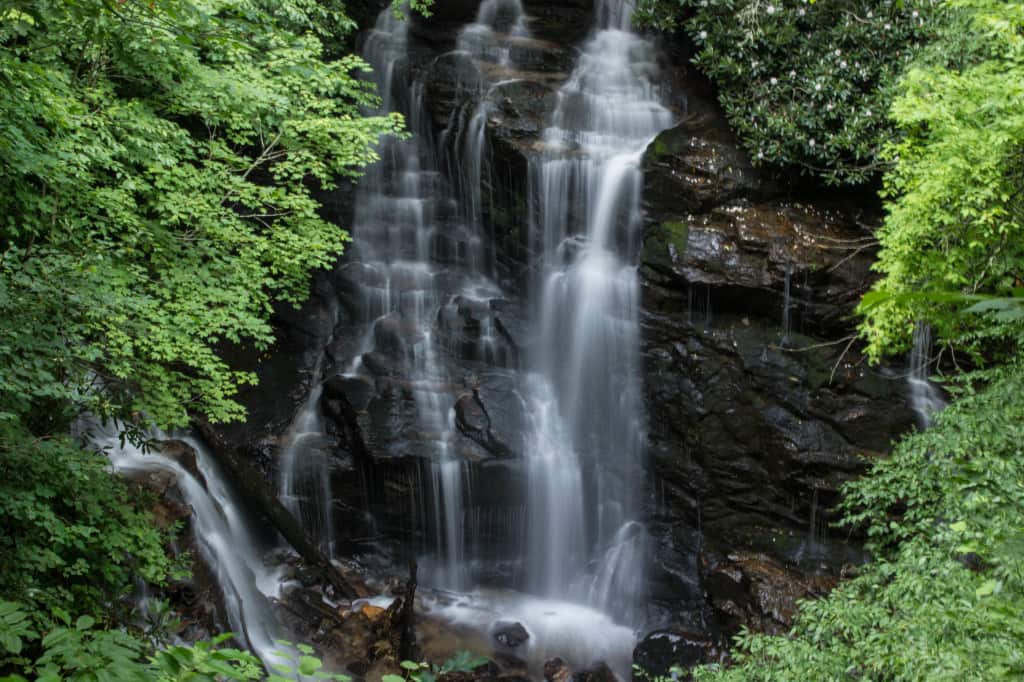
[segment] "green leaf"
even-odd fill
[[[976,596],[979,598],[990,596],[999,588],[999,581],[992,579],[986,581],[976,589]]]
[[[321,661],[317,658],[306,655],[302,655],[299,660],[299,673],[307,676],[312,675],[322,667]]]

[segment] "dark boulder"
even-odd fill
[[[530,636],[527,630],[521,623],[513,622],[500,621],[494,624],[492,632],[493,638],[502,646],[510,648],[516,648],[523,644],[528,640]]]
[[[709,639],[707,635],[695,630],[686,630],[677,628],[656,631],[649,634],[635,647],[633,654],[633,663],[647,675],[639,679],[669,676],[672,668],[688,669],[717,660],[720,656],[720,651],[716,643]]]
[[[588,36],[592,25],[595,0],[561,0],[557,3],[544,0],[524,0],[523,5],[527,15],[527,22],[531,35],[541,39],[553,41],[563,45],[572,45],[580,43]]]
[[[479,97],[486,85],[486,79],[477,63],[465,52],[450,52],[440,56],[429,65],[424,76],[425,106],[432,116],[437,129],[442,130],[446,127],[454,112],[464,105],[467,100]]]
[[[690,115],[675,127],[660,133],[644,152],[641,166],[644,177],[644,206],[649,213],[657,215],[670,214],[676,215],[707,210],[738,198],[755,198],[767,196],[778,190],[773,184],[764,180],[755,170],[723,119],[714,111],[701,111]]]

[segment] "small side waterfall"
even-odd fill
[[[945,408],[946,404],[941,392],[929,379],[931,375],[932,360],[931,356],[933,347],[931,329],[926,323],[919,323],[915,329],[909,363],[908,383],[910,388],[911,406],[915,413],[920,427],[925,429],[931,426],[933,415]]]
[[[91,425],[87,429],[94,445],[108,454],[114,470],[121,473],[136,472],[168,471],[175,475],[178,487],[193,514],[192,519],[196,540],[205,563],[214,573],[222,592],[230,629],[268,665],[280,662],[274,651],[283,633],[273,613],[270,600],[279,596],[281,585],[280,575],[264,563],[258,537],[238,499],[203,445],[192,438],[183,439],[195,452],[198,477],[178,462],[158,452],[146,452],[126,441],[122,446],[116,423],[101,426]]]
[[[325,430],[319,404],[323,389],[320,380],[322,358],[313,372],[315,384],[283,438],[282,451],[279,461],[278,496],[282,503],[303,525],[328,557],[333,557],[335,535],[329,460],[330,455],[325,448]]]

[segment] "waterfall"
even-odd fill
[[[522,460],[489,463],[508,467],[512,501],[497,511],[474,500],[477,470],[467,464],[455,418],[455,403],[473,382],[456,359],[472,354],[485,371],[511,365],[501,358],[500,333],[489,313],[503,291],[494,281],[496,265],[481,186],[489,183],[488,126],[504,105],[491,94],[520,77],[519,55],[536,49],[520,0],[483,0],[474,21],[459,32],[454,51],[437,59],[471,60],[482,77],[437,132],[426,103],[427,84],[410,64],[410,28],[386,8],[366,39],[364,52],[382,99],[381,112],[403,112],[413,137],[381,140],[380,161],[369,168],[357,187],[350,259],[339,270],[356,299],[352,317],[361,341],[344,373],[367,376],[402,393],[388,405],[400,430],[401,452],[422,464],[416,471],[397,474],[415,497],[411,521],[424,588],[442,588],[451,600],[436,606],[446,617],[484,628],[513,615],[535,636],[519,651],[535,673],[548,654],[574,656],[585,665],[605,657],[626,676],[636,629],[642,625],[648,532],[640,521],[645,429],[640,380],[637,261],[640,242],[641,155],[653,137],[673,124],[674,115],[661,101],[655,45],[629,30],[634,4],[620,0],[598,1],[595,24],[574,69],[556,91],[554,109],[529,157],[527,195],[530,252],[536,259],[525,287],[528,338],[510,388],[523,411]],[[521,565],[504,555],[496,558],[516,565],[488,592],[480,534],[491,531],[509,548],[525,547]],[[321,431],[315,390],[286,438],[285,461],[306,433]],[[476,348],[446,341],[469,309],[475,310]],[[313,496],[281,478],[282,499]],[[308,531],[328,525],[303,513]]]
[[[534,432],[528,454],[529,507],[528,544],[531,590],[543,595],[571,595],[625,621],[631,619],[642,589],[644,530],[638,522],[638,493],[642,484],[644,432],[639,376],[638,289],[635,262],[640,230],[640,155],[655,135],[672,124],[674,115],[661,103],[655,82],[657,68],[653,44],[629,31],[632,4],[608,0],[598,4],[598,26],[585,45],[577,67],[558,94],[558,105],[544,137],[547,150],[532,165],[533,238],[544,255],[544,267],[535,288],[537,325],[541,341],[532,364],[538,373],[529,380]]]
[[[921,321],[915,328],[909,363],[908,383],[910,388],[911,406],[917,417],[919,426],[924,429],[931,427],[933,415],[945,408],[946,404],[941,392],[930,380],[932,360],[931,355],[933,346],[931,328]]]
[[[407,78],[408,23],[385,9],[367,40],[363,56],[372,66],[382,100],[381,111],[402,111],[413,134],[412,140],[384,139],[379,146],[381,161],[369,169],[359,185],[353,229],[355,259],[347,271],[355,277],[363,300],[360,322],[369,326],[359,355],[382,352],[402,367],[415,407],[413,416],[429,465],[430,508],[421,523],[432,530],[422,563],[425,583],[456,590],[468,588],[466,545],[468,475],[462,458],[455,450],[454,402],[461,380],[446,363],[454,349],[444,347],[434,324],[455,319],[460,305],[484,305],[501,292],[488,277],[493,271],[493,247],[482,233],[481,182],[488,110],[483,100],[473,113],[456,110],[440,140],[435,140],[431,121],[425,116],[424,83]],[[511,40],[527,36],[519,0],[484,0],[475,22],[461,30],[456,49],[500,68],[513,64]],[[477,349],[482,357],[496,357],[495,330],[485,321]],[[363,370],[358,359],[349,370],[355,374]],[[444,159],[444,153],[455,152],[455,159]]]
[[[230,630],[268,665],[281,662],[275,650],[283,633],[273,613],[271,599],[279,597],[282,577],[264,563],[257,535],[238,499],[203,444],[189,437],[181,439],[195,450],[198,477],[178,462],[158,452],[147,452],[127,441],[121,442],[117,425],[109,423],[104,425],[88,424],[82,430],[97,448],[107,453],[114,470],[119,473],[165,471],[175,474],[176,484],[192,513],[192,524],[196,540],[204,562],[214,574],[222,592]],[[162,438],[163,434],[156,433],[154,438]]]
[[[329,454],[325,448],[325,430],[319,404],[323,389],[319,380],[323,361],[322,357],[313,373],[315,384],[283,438],[282,452],[279,463],[278,496],[284,506],[299,520],[328,557],[333,557],[334,533],[334,518],[330,480]]]

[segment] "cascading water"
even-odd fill
[[[416,407],[413,418],[428,446],[433,507],[427,524],[433,529],[433,542],[423,562],[425,578],[432,585],[453,589],[468,588],[465,562],[467,474],[454,446],[454,388],[458,383],[444,363],[445,350],[434,327],[439,318],[453,317],[450,309],[499,296],[498,288],[485,277],[493,270],[493,255],[486,250],[482,230],[479,186],[483,155],[485,112],[471,115],[476,125],[464,126],[455,112],[448,130],[459,139],[451,146],[445,137],[436,145],[430,121],[424,117],[423,84],[413,80],[405,92],[399,86],[407,70],[408,24],[385,9],[368,39],[363,55],[374,68],[383,111],[403,111],[414,134],[411,140],[383,139],[379,149],[382,160],[369,170],[359,186],[353,230],[356,238],[352,268],[362,272],[358,282],[364,298],[360,314],[369,331],[358,355],[383,350],[401,365]],[[486,0],[480,7],[478,20],[462,31],[457,47],[479,59],[510,64],[509,39],[524,35],[521,8],[516,0]],[[443,174],[439,148],[459,149],[458,172],[449,172],[455,188]],[[494,329],[482,329],[480,355],[493,356]],[[363,369],[358,358],[350,370],[355,374]]]
[[[535,673],[547,655],[563,655],[585,665],[603,658],[625,675],[642,613],[646,532],[639,520],[643,470],[644,422],[639,381],[638,287],[635,262],[639,244],[641,175],[638,160],[652,138],[673,123],[673,115],[659,100],[655,46],[629,31],[632,4],[619,0],[598,2],[596,25],[574,70],[557,92],[557,105],[543,135],[543,149],[530,160],[529,196],[531,240],[540,259],[530,290],[533,342],[517,384],[526,419],[523,447],[526,488],[515,521],[502,530],[510,547],[526,546],[524,563],[502,587],[524,588],[529,594],[481,590],[475,570],[477,539],[469,535],[492,521],[484,507],[474,506],[468,467],[458,449],[454,404],[464,390],[450,360],[466,350],[446,346],[444,330],[458,324],[462,307],[485,307],[503,294],[495,283],[494,240],[487,236],[481,191],[494,89],[518,79],[516,48],[533,49],[520,0],[484,0],[475,19],[457,37],[455,57],[468,56],[484,75],[475,99],[455,109],[438,139],[426,113],[425,84],[413,76],[409,61],[409,26],[385,9],[367,38],[363,56],[373,67],[383,111],[403,112],[414,137],[381,141],[379,162],[369,169],[358,187],[353,226],[354,246],[342,274],[359,295],[353,322],[363,328],[361,344],[343,370],[347,375],[388,376],[410,400],[397,401],[402,423],[414,424],[402,451],[425,463],[423,497],[429,501],[418,524],[427,533],[420,551],[422,583],[463,594],[455,603],[437,605],[447,617],[487,630],[500,618],[516,617],[533,633],[522,654]],[[286,436],[285,465],[305,433],[320,433],[316,389]],[[487,314],[479,316],[479,348],[471,352],[482,363],[499,366],[498,332]],[[282,499],[315,497],[286,478],[280,479]],[[301,514],[308,530],[329,529],[329,511],[318,517]]]
[[[926,429],[931,426],[933,415],[945,408],[946,404],[941,392],[930,380],[932,360],[932,345],[931,329],[924,323],[919,323],[915,328],[912,348],[910,356],[908,381],[911,395],[911,406],[917,417],[919,426]]]
[[[654,45],[628,31],[632,9],[630,3],[609,1],[598,4],[598,27],[584,48],[577,67],[561,91],[551,127],[545,133],[546,152],[533,163],[532,176],[533,234],[545,256],[536,305],[540,339],[528,388],[534,412],[534,446],[528,452],[530,520],[528,538],[531,589],[545,595],[570,594],[629,623],[635,616],[634,609],[641,601],[644,531],[637,521],[644,432],[639,382],[638,289],[634,261],[639,239],[641,178],[638,159],[652,138],[673,123],[673,114],[661,102],[654,81],[657,72]]]
[[[323,419],[320,413],[320,399],[323,389],[319,380],[323,362],[322,358],[314,370],[313,376],[316,383],[284,436],[279,465],[278,496],[282,503],[303,525],[328,557],[332,557],[335,534],[330,479],[329,454],[326,447]]]
[[[82,429],[98,449],[107,453],[115,470],[120,473],[166,471],[175,475],[177,486],[192,512],[192,523],[196,540],[205,563],[214,573],[222,592],[230,629],[268,665],[281,662],[275,650],[282,633],[272,610],[270,600],[279,596],[282,585],[280,574],[267,566],[262,559],[262,549],[241,505],[203,445],[190,437],[182,439],[195,450],[198,477],[175,460],[156,452],[146,452],[127,441],[122,444],[116,424],[99,425],[91,424]]]

